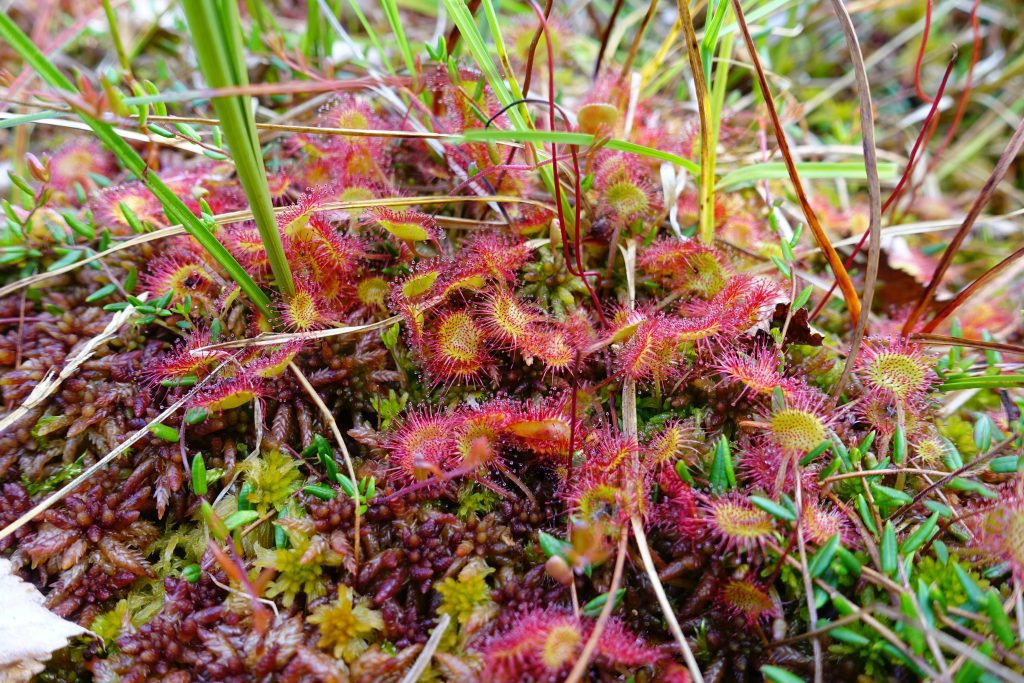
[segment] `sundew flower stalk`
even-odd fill
[[[1019,314],[1023,303],[1012,256],[1021,237],[994,218],[936,267],[943,226],[983,207],[1017,144],[972,100],[957,112],[974,143],[954,140],[928,169],[915,164],[946,117],[918,121],[919,96],[941,77],[970,93],[972,70],[956,78],[913,55],[976,17],[985,66],[985,98],[1013,102],[1020,51],[997,0],[982,13],[926,17],[930,44],[904,6],[859,8],[860,43],[893,53],[859,75],[877,95],[878,149],[861,154],[855,96],[838,77],[861,62],[835,47],[836,18],[829,7],[804,7],[798,28],[773,9],[714,3],[702,14],[661,6],[631,16],[612,3],[579,13],[447,0],[441,18],[427,4],[383,3],[236,3],[186,1],[149,33],[129,4],[104,14],[120,21],[116,37],[74,3],[12,3],[0,26],[12,50],[2,51],[7,178],[0,243],[0,551],[52,613],[102,637],[70,641],[43,662],[19,662],[43,681],[579,681],[1012,680],[1023,675],[1017,621],[1024,578]],[[858,258],[846,253],[872,221],[865,165],[898,190],[880,247]],[[786,90],[785,102],[757,96],[766,85]],[[846,300],[821,299],[837,276]],[[928,331],[903,335],[910,314]],[[975,308],[958,307],[958,292],[970,292]],[[951,302],[932,320],[930,300]],[[749,26],[772,25],[754,41]]]

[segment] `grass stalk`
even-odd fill
[[[286,296],[294,293],[294,284],[275,218],[251,102],[246,95],[213,98],[212,103],[222,128],[225,140],[234,160],[238,177],[250,205],[278,287]],[[237,4],[234,0],[181,0],[200,68],[209,86],[215,88],[249,86],[242,45],[241,27]]]
[[[122,165],[139,179],[159,200],[169,220],[182,226],[230,276],[257,307],[268,317],[272,315],[269,298],[227,250],[174,193],[160,179],[156,174],[150,173],[146,162],[108,124],[79,109],[76,114],[87,124],[104,146],[114,154]],[[73,96],[79,94],[76,88],[38,48],[7,14],[0,14],[0,34],[28,65],[50,86]]]
[[[713,142],[711,117],[707,84],[699,46],[687,0],[677,0],[678,8],[688,57],[693,78],[700,122],[700,191],[698,236],[703,243],[710,244],[714,238],[715,219],[714,214],[714,191],[715,187]]]

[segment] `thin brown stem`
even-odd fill
[[[861,305],[859,297],[847,271],[824,230],[807,196],[800,178],[785,135],[766,76],[744,16],[740,0],[731,0],[737,21],[745,42],[758,79],[760,89],[765,100],[780,151],[809,227],[826,258],[843,294],[853,324],[858,324],[861,313]]]
[[[981,212],[1009,170],[1024,145],[1024,119],[1022,119],[998,161],[995,168],[976,198],[963,222],[944,252],[941,259],[928,284],[903,326],[902,333],[906,335],[914,331],[917,324],[934,295],[945,274]]]

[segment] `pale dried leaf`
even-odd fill
[[[0,612],[0,683],[18,683],[31,680],[34,674],[44,670],[44,664],[54,652],[66,646],[70,638],[88,633],[87,629],[58,617],[43,606],[44,596],[34,587],[13,574],[11,562],[0,558],[0,599],[5,607]]]

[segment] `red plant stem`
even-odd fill
[[[751,35],[739,0],[732,0],[734,12],[756,74],[759,86],[773,127],[779,150],[784,160],[791,183],[797,196],[808,225],[820,249],[823,253],[843,294],[852,324],[857,325],[861,314],[861,304],[859,296],[842,261],[832,245],[808,199],[791,153],[784,129],[778,114],[769,84]]]
[[[939,104],[956,61],[955,51],[948,64],[944,75],[930,109],[924,121],[910,154],[907,165],[896,187],[880,209],[884,215],[900,196],[916,165],[918,154],[923,145],[933,121],[937,113]],[[834,282],[821,300],[815,307],[809,316],[809,320],[816,318],[832,296],[838,284]],[[858,243],[845,261],[844,266],[850,268],[869,236],[869,232],[865,231]]]
[[[934,318],[921,328],[921,332],[927,334],[932,332],[946,319],[982,286],[989,281],[1005,268],[1024,255],[1024,246],[1011,254],[977,278],[974,282],[964,289],[938,313]]]
[[[1024,119],[1022,119],[998,161],[995,168],[976,198],[963,222],[944,252],[942,257],[925,290],[920,297],[915,307],[904,324],[901,332],[906,335],[913,331],[935,293],[954,257],[999,183],[1003,180],[1017,156],[1024,147]]]
[[[561,184],[559,179],[558,166],[557,143],[551,142],[551,155],[554,170],[553,179],[556,208],[558,212],[559,228],[561,234],[563,254],[567,268],[572,275],[581,279],[589,292],[602,326],[606,327],[607,323],[599,300],[595,291],[586,277],[583,266],[580,233],[582,192],[578,154],[574,145],[570,147],[575,177],[574,236],[574,253],[576,270],[573,270],[568,253],[568,235],[565,225],[565,218],[562,200]],[[552,43],[545,16],[535,1],[531,0],[530,5],[536,14],[544,32],[548,61],[548,121],[550,130],[555,131],[555,110],[556,110]]]
[[[921,83],[921,70],[924,55],[927,47],[932,19],[933,0],[927,0],[925,22],[922,37],[922,41],[916,58],[914,76],[914,83],[916,92],[919,98],[927,103],[932,103],[941,97],[939,96],[934,99],[924,92]]]
[[[978,14],[980,0],[974,0],[970,16],[973,38],[971,59],[964,85],[953,120],[947,132],[935,153],[927,169],[931,171],[951,141],[963,118],[972,88],[975,67],[980,56],[981,44],[981,38]]]

